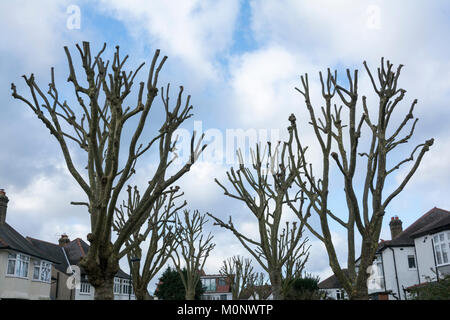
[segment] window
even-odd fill
[[[120,278],[114,278],[114,294],[120,294],[121,292],[121,283]]]
[[[91,289],[91,285],[87,282],[81,282],[80,285],[80,294],[90,294]]]
[[[28,277],[28,273],[29,263],[30,257],[23,254],[9,253],[8,255],[8,259],[7,274],[9,275],[13,275],[19,277],[26,278]]]
[[[221,286],[226,286],[226,282],[225,278],[219,278],[219,282],[218,285]]]
[[[450,232],[443,232],[434,236],[433,239],[434,244],[435,254],[437,265],[442,265],[449,264],[450,262],[449,252],[450,250]]]
[[[416,269],[416,265],[415,256],[413,255],[408,255],[408,265],[409,269]]]
[[[337,289],[336,292],[336,299],[339,300],[344,300],[345,298],[345,294],[344,290],[340,289]]]
[[[208,278],[206,279],[202,279],[202,284],[205,289],[205,291],[216,291],[216,279],[214,278]]]
[[[46,282],[50,282],[51,278],[51,263],[44,261],[34,260],[33,263],[33,280],[41,281]]]
[[[130,280],[124,279],[122,279],[122,286],[121,284],[122,291],[120,291],[124,294],[133,294],[132,285],[131,287]]]

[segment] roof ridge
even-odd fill
[[[39,239],[27,236],[25,237],[28,241],[28,239],[35,240],[41,242],[42,242],[56,246],[60,246],[58,244],[52,243],[51,242]]]

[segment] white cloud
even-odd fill
[[[163,49],[163,53],[179,58],[187,65],[198,74],[211,79],[217,75],[216,63],[215,59],[217,54],[225,52],[232,43],[232,36],[240,2],[236,0],[204,1],[197,0],[181,1],[142,1],[138,0],[125,2],[117,0],[118,1],[103,1],[103,10],[112,14],[128,26],[132,35],[139,39],[146,38],[156,43]]]

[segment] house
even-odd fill
[[[392,217],[390,222],[391,240],[386,241],[380,240],[370,272],[368,283],[368,291],[370,299],[383,300],[405,300],[410,298],[408,288],[423,284],[432,281],[438,281],[444,276],[450,274],[450,212],[439,208],[435,207],[423,215],[403,231],[402,222],[397,216]],[[334,288],[329,288],[335,290],[342,289],[338,282],[333,284]],[[356,270],[358,273],[359,258],[356,262]]]
[[[0,188],[0,299],[23,299],[88,300],[94,300],[94,288],[88,283],[86,273],[78,267],[79,262],[88,253],[89,245],[79,238],[72,241],[66,235],[62,235],[57,244],[29,237],[24,237],[6,223],[6,215],[8,199],[4,190]],[[114,299],[119,300],[135,299],[130,281],[130,276],[120,269],[114,279]],[[79,280],[74,289],[68,279],[79,270]]]
[[[206,275],[203,271],[201,277],[200,275],[200,280],[205,291],[201,297],[202,300],[232,300],[232,296],[230,284],[226,277],[219,275]]]
[[[369,286],[369,294],[375,295],[379,292],[391,292],[387,298],[403,300],[410,298],[406,288],[432,281],[437,281],[445,275],[450,274],[450,212],[439,208],[434,207],[403,231],[401,220],[394,216],[390,222],[391,240],[380,242],[376,255],[375,261],[377,265],[376,278],[377,285]]]
[[[62,300],[93,300],[95,289],[89,284],[86,274],[83,269],[78,267],[80,261],[87,253],[89,249],[89,245],[81,239],[77,238],[71,241],[67,235],[63,234],[60,238],[57,245],[52,243],[28,237],[27,238],[34,246],[55,259],[57,259],[62,262],[55,267],[52,276],[53,279],[51,291],[53,299]],[[120,268],[114,279],[114,300],[135,300],[130,280],[130,276],[122,270]],[[80,284],[74,288],[69,288],[67,281],[74,271],[77,273],[78,269],[80,274]]]
[[[318,284],[319,290],[320,290],[326,293],[326,297],[330,299],[337,300],[343,300],[348,299],[348,296],[345,291],[340,284],[340,283],[336,276],[333,273],[333,275],[322,281]],[[341,270],[348,276],[348,270],[346,269]]]
[[[0,188],[0,299],[13,299],[46,300],[50,299],[51,282],[52,280],[51,275],[54,269],[54,266],[59,264],[59,261],[36,248],[18,232],[6,222],[7,204],[9,200],[4,190]]]

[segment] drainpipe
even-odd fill
[[[421,284],[420,276],[419,267],[418,259],[415,244],[414,246],[414,250],[416,267],[418,279],[419,284]]]
[[[382,267],[383,279],[384,287],[384,291],[387,291],[386,284],[385,272],[384,265],[383,252],[380,253],[381,257]]]
[[[396,279],[397,288],[398,292],[397,290],[399,296],[399,300],[403,300],[401,298],[401,294],[399,285],[397,269],[396,264],[395,254],[394,250],[390,247],[389,248],[392,252],[394,264],[395,275]]]

